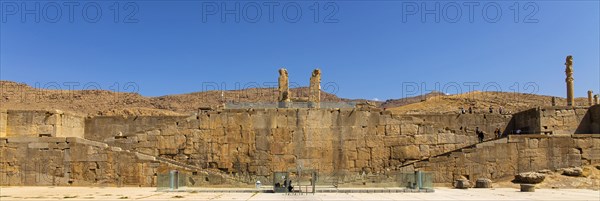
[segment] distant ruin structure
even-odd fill
[[[588,105],[590,106],[594,105],[593,98],[593,92],[592,90],[588,90]]]
[[[598,95],[596,95],[598,94],[594,95],[594,104],[600,104],[598,99]]]
[[[287,70],[284,68],[280,68],[282,69],[279,69],[278,90],[279,93],[278,102],[284,106],[289,102],[290,102],[289,83],[289,79]]]
[[[321,73],[320,69],[314,69],[311,76],[310,80],[309,91],[309,105],[314,108],[319,108],[321,87],[320,85],[321,81]]]
[[[573,62],[573,58],[570,54],[568,57],[567,55],[565,66],[566,64],[566,68],[565,70],[566,76],[567,94],[567,106],[573,106],[574,104],[574,82],[573,84],[574,78],[572,77],[573,73],[573,66],[572,68]]]

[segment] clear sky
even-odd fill
[[[288,69],[291,82],[306,86],[313,68],[321,68],[324,90],[346,98],[386,99],[414,95],[434,90],[452,93],[465,92],[472,88],[478,90],[531,92],[565,97],[564,64],[566,55],[573,55],[576,96],[585,96],[588,89],[600,92],[600,6],[598,1],[351,1],[172,1],[160,0],[138,1],[12,1],[0,0],[0,79],[22,82],[47,88],[57,82],[65,90],[74,82],[79,84],[75,89],[99,85],[103,89],[115,90],[118,82],[119,91],[136,91],[147,96],[158,96],[214,89],[214,83],[219,83],[222,88],[233,89],[256,86],[272,86],[277,82],[278,68],[284,67]],[[135,83],[136,89],[124,87],[130,82]]]

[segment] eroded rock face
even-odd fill
[[[540,173],[534,172],[526,172],[524,173],[520,173],[516,175],[515,174],[515,178],[514,182],[518,183],[533,184],[541,183],[545,179],[545,175]]]
[[[583,169],[579,167],[574,167],[572,168],[565,168],[563,171],[563,175],[570,176],[576,176],[574,177],[582,176],[583,172]]]

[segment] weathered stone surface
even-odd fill
[[[280,69],[279,70],[279,78],[278,82],[279,86],[278,90],[279,92],[279,96],[278,101],[281,102],[289,102],[291,97],[291,95],[289,91],[289,79],[287,70],[283,68],[282,68]]]
[[[407,146],[396,146],[392,148],[392,158],[394,159],[407,160],[419,159],[420,158],[419,147],[415,145],[411,145]]]
[[[0,160],[17,164],[14,160],[24,159],[23,153],[65,156],[55,160],[96,164],[93,174],[83,168],[77,173],[78,179],[92,179],[104,174],[95,171],[104,170],[114,161],[127,160],[144,165],[152,157],[136,157],[136,152],[177,161],[182,164],[193,165],[209,170],[227,173],[268,176],[273,171],[284,171],[293,170],[300,166],[317,169],[324,174],[343,172],[341,178],[347,178],[364,170],[376,176],[392,171],[412,171],[416,169],[434,172],[434,183],[452,183],[457,175],[464,175],[473,178],[485,177],[495,179],[514,175],[518,172],[535,171],[542,169],[556,169],[584,164],[595,164],[600,158],[599,151],[600,138],[594,135],[556,136],[521,135],[479,144],[474,147],[468,147],[477,141],[472,129],[485,121],[491,128],[508,126],[509,120],[489,115],[484,120],[483,115],[394,115],[373,110],[339,109],[279,109],[226,110],[208,110],[186,117],[90,117],[85,120],[85,136],[94,141],[77,138],[52,138],[26,137],[22,139],[10,137],[0,141],[3,156]],[[586,111],[574,112],[567,109],[557,114],[567,117]],[[558,113],[538,110],[535,114],[553,117]],[[29,129],[7,129],[8,135],[21,135],[10,132],[25,132]],[[58,120],[54,119],[42,127],[57,124]],[[44,118],[36,117],[31,122],[44,122]],[[129,157],[119,157],[117,153],[129,153]],[[417,159],[430,159],[411,164]],[[150,178],[143,178],[143,181],[157,181]],[[18,145],[18,143],[43,143],[35,144]],[[147,176],[150,170],[139,174]],[[49,142],[47,151],[43,144]],[[138,172],[128,170],[132,175]]]
[[[535,192],[535,185],[533,184],[520,184],[520,191],[523,192]]]
[[[309,95],[308,99],[309,103],[316,104],[316,105],[312,106],[317,108],[321,98],[320,96],[321,90],[321,84],[320,86],[321,80],[321,73],[320,69],[314,69],[311,76],[310,80],[309,91]]]
[[[540,173],[534,172],[526,172],[524,173],[520,173],[516,175],[515,174],[515,178],[514,182],[518,183],[533,184],[541,183],[545,179],[545,175]]]
[[[538,173],[547,174],[551,174],[552,172],[553,171],[546,169],[541,170],[537,171]]]
[[[184,147],[186,141],[186,137],[182,135],[174,135],[170,136],[158,136],[157,139],[158,145],[157,143],[157,148],[160,149],[180,149]]]
[[[574,95],[574,86],[573,82],[574,80],[572,76],[573,74],[573,57],[570,55],[566,57],[566,63],[565,61],[566,70],[565,68],[566,79],[565,79],[567,87],[567,106],[573,106],[575,102]]]

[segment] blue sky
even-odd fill
[[[415,95],[433,90],[440,90],[450,93],[465,92],[471,89],[531,92],[565,97],[564,62],[566,55],[573,54],[576,96],[585,96],[588,89],[600,92],[600,6],[598,1],[328,1],[81,1],[12,1],[0,0],[0,79],[22,82],[42,87],[57,83],[67,90],[72,81],[80,84],[75,89],[93,85],[110,90],[133,91],[125,85],[135,83],[135,91],[147,96],[176,94],[213,89],[214,82],[227,89],[235,89],[251,86],[271,86],[277,82],[278,68],[287,67],[291,82],[306,86],[313,68],[320,68],[323,74],[322,81],[329,91],[346,98],[387,99]]]

